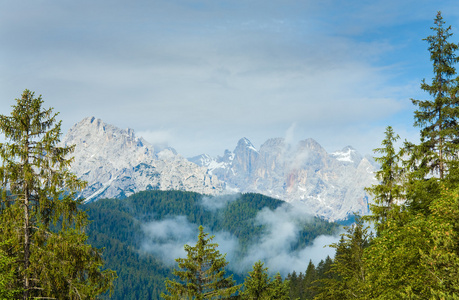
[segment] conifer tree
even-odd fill
[[[335,297],[332,290],[330,290],[330,284],[334,282],[339,279],[338,273],[334,272],[333,265],[333,260],[327,255],[326,259],[319,262],[316,269],[318,279],[315,283],[311,288],[315,293],[314,299],[341,299]]]
[[[289,296],[289,291],[290,287],[289,282],[288,280],[282,280],[280,273],[277,273],[274,278],[274,279],[271,284],[270,290],[270,294],[269,299],[287,300],[290,299]]]
[[[317,277],[317,272],[315,267],[311,259],[305,272],[305,274],[302,285],[304,297],[306,299],[313,299],[315,295],[316,294],[314,290],[315,282],[318,278]]]
[[[260,299],[283,299],[289,299],[290,289],[289,280],[282,280],[281,274],[277,273],[273,279],[269,278],[267,270],[269,268],[263,268],[264,263],[259,261],[254,264],[253,269],[246,278],[244,282],[244,291],[242,294],[242,299],[248,299],[253,300]]]
[[[452,35],[451,31],[451,26],[445,27],[445,23],[439,11],[434,21],[436,26],[431,28],[434,32],[434,34],[423,39],[429,43],[430,58],[433,63],[433,70],[434,76],[430,84],[423,80],[420,88],[430,94],[433,100],[418,100],[412,99],[413,104],[417,106],[415,113],[415,126],[420,127],[421,140],[421,144],[415,147],[409,147],[413,156],[413,167],[418,171],[420,176],[426,176],[429,172],[443,179],[448,172],[451,162],[457,160],[456,154],[459,149],[459,126],[458,122],[459,114],[459,101],[458,97],[459,85],[459,81],[456,77],[456,70],[454,66],[459,60],[455,53],[458,48],[457,44],[447,41]]]
[[[402,175],[401,158],[394,148],[394,144],[399,138],[399,136],[395,134],[391,126],[387,126],[385,133],[385,137],[382,142],[383,147],[374,149],[374,152],[382,154],[382,157],[375,157],[375,161],[381,165],[380,169],[376,172],[375,177],[380,183],[364,189],[374,196],[374,204],[370,204],[371,215],[365,218],[374,222],[377,232],[382,231],[389,215],[390,211],[398,206],[397,201],[401,201],[403,196]],[[396,211],[393,215],[395,218]]]
[[[253,270],[249,272],[249,276],[245,278],[244,285],[245,289],[243,293],[243,299],[269,299],[269,291],[271,283],[267,272],[268,268],[263,268],[264,264],[260,261],[258,261],[253,265]]]
[[[71,161],[69,157],[74,147],[58,147],[61,123],[56,121],[57,113],[53,113],[52,108],[44,109],[42,97],[34,98],[34,92],[25,89],[21,98],[17,99],[10,116],[0,115],[0,132],[5,136],[7,143],[0,143],[0,156],[1,160],[0,175],[2,195],[0,206],[0,241],[11,240],[8,249],[2,249],[10,258],[14,258],[14,264],[19,279],[10,285],[11,289],[22,288],[24,299],[44,297],[62,299],[92,299],[109,289],[115,276],[114,271],[100,271],[103,264],[100,251],[85,243],[86,239],[84,228],[88,222],[85,213],[78,208],[82,200],[76,200],[76,194],[84,185],[68,168]]]
[[[364,258],[364,251],[369,245],[372,236],[369,231],[369,227],[365,227],[362,217],[356,216],[356,223],[351,226],[345,227],[346,233],[342,234],[339,243],[330,246],[336,248],[336,255],[331,267],[331,273],[336,275],[328,278],[321,279],[322,286],[319,294],[314,298],[319,299],[366,299],[365,286],[367,274]]]
[[[240,289],[240,285],[235,285],[232,276],[226,277],[226,273],[225,268],[228,263],[223,255],[217,250],[218,244],[212,242],[214,236],[207,237],[209,234],[204,232],[203,226],[199,226],[199,230],[198,241],[194,247],[185,244],[184,248],[187,253],[187,258],[180,258],[176,259],[179,269],[174,269],[173,274],[177,276],[180,280],[179,282],[175,280],[167,280],[165,284],[169,295],[164,294],[160,295],[165,299],[220,299],[229,298],[236,293]]]

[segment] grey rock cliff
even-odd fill
[[[179,155],[171,147],[156,152],[153,146],[141,138],[136,137],[132,129],[123,130],[93,117],[89,117],[74,125],[60,143],[64,145],[75,145],[74,160],[70,169],[80,178],[88,182],[87,188],[83,191],[82,195],[88,202],[101,198],[122,198],[139,191],[146,190],[184,190],[213,195],[223,192],[223,186],[216,176],[209,174],[206,168],[200,167]]]

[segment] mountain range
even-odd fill
[[[333,220],[344,219],[353,212],[368,213],[368,196],[363,188],[376,183],[374,176],[377,167],[371,158],[362,156],[350,146],[330,154],[313,139],[306,139],[293,146],[281,138],[269,139],[257,149],[247,138],[240,139],[233,151],[225,150],[222,156],[214,157],[204,154],[186,159],[171,148],[156,148],[141,137],[137,137],[132,129],[121,129],[93,117],[88,117],[73,126],[60,142],[64,145],[75,145],[74,158],[71,169],[78,177],[88,182],[87,188],[81,194],[89,202],[102,198],[124,198],[141,190],[174,190],[191,191],[209,195],[217,195],[238,192],[253,192],[262,194],[289,202],[301,202],[307,206],[311,214]]]

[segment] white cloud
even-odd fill
[[[295,131],[296,123],[293,123],[287,130],[284,137],[286,146],[287,145],[292,145],[296,142],[295,137]]]
[[[136,136],[142,137],[148,142],[154,146],[156,147],[163,148],[168,146],[170,141],[172,140],[173,136],[172,132],[169,130],[146,130],[144,131],[140,131],[136,132]]]
[[[187,254],[184,249],[184,245],[196,246],[198,232],[198,226],[189,222],[185,216],[175,216],[175,217],[159,221],[148,222],[142,225],[142,231],[146,235],[141,245],[141,250],[146,252],[153,253],[163,260],[164,263],[171,266],[175,264],[175,259],[180,258],[186,258]],[[215,236],[213,241],[219,245],[217,250],[226,255],[227,261],[234,261],[238,253],[239,244],[236,238],[227,232],[210,232],[204,228],[205,232]]]
[[[246,256],[238,263],[238,268],[245,271],[255,262],[259,260],[265,263],[271,273],[279,272],[284,276],[293,271],[301,272],[305,271],[310,260],[317,264],[328,255],[333,258],[335,250],[325,246],[330,244],[339,240],[339,235],[327,236],[323,235],[318,237],[313,241],[311,246],[301,248],[292,251],[292,246],[298,241],[301,225],[312,221],[312,216],[308,214],[308,209],[305,205],[299,204],[294,206],[288,205],[282,206],[273,211],[265,209],[258,213],[257,218],[258,223],[266,226],[266,234],[262,236],[261,240],[258,244],[251,245]]]
[[[146,237],[141,246],[141,250],[152,253],[160,257],[166,264],[171,265],[175,264],[175,259],[181,257],[186,257],[186,253],[184,249],[185,244],[193,245],[197,242],[193,242],[196,238],[197,226],[188,222],[185,216],[178,216],[176,217],[155,222],[150,222],[142,225],[142,230],[146,236]]]
[[[316,238],[310,246],[292,250],[292,246],[298,241],[300,230],[304,224],[312,221],[312,217],[308,213],[308,208],[303,205],[285,205],[274,210],[264,209],[257,214],[256,223],[266,226],[266,232],[261,237],[259,242],[250,244],[247,251],[243,256],[238,239],[233,235],[227,232],[210,232],[204,228],[205,232],[215,236],[213,241],[219,245],[218,249],[222,254],[226,254],[226,258],[229,263],[228,268],[237,272],[244,273],[250,271],[254,263],[259,260],[263,261],[272,273],[280,272],[284,276],[293,271],[304,272],[310,260],[317,264],[328,255],[333,258],[335,250],[326,246],[339,241],[339,234],[329,236],[323,235]],[[174,265],[175,259],[181,257],[187,257],[183,248],[184,244],[195,246],[198,232],[197,225],[189,223],[184,215],[168,219],[143,224],[142,229],[145,235],[141,250],[152,253],[158,256],[168,265]],[[211,203],[208,207],[215,208],[215,203]]]
[[[215,211],[222,208],[226,207],[229,203],[234,201],[238,199],[241,195],[239,194],[226,194],[228,195],[214,196],[204,196],[201,201],[201,205],[207,209],[211,211]]]

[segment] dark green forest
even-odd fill
[[[160,259],[151,254],[141,251],[141,243],[145,238],[140,225],[150,222],[162,220],[175,216],[185,216],[190,223],[203,226],[207,232],[216,232],[223,231],[228,232],[237,237],[240,243],[240,255],[244,256],[244,251],[249,245],[256,244],[264,233],[264,227],[256,222],[255,217],[263,209],[273,210],[286,203],[282,201],[258,194],[242,194],[235,200],[217,210],[209,209],[202,205],[203,195],[191,192],[173,191],[143,191],[135,194],[125,199],[103,199],[83,206],[92,221],[86,231],[89,237],[89,243],[98,248],[104,248],[103,255],[106,267],[117,272],[118,278],[114,284],[112,299],[159,299],[160,293],[165,291],[164,281],[167,277],[172,278],[171,268],[163,264]],[[312,218],[305,216],[305,222],[301,224],[300,238],[296,244],[292,246],[292,250],[309,245],[318,235],[335,233],[339,226],[316,217]],[[248,273],[234,274],[235,281],[241,284]]]

